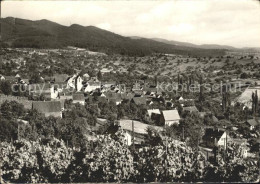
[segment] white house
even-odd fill
[[[177,110],[164,110],[163,112],[162,110],[161,122],[166,125],[170,126],[174,124],[179,124],[180,119],[181,119]]]
[[[80,103],[81,105],[85,105],[85,98],[83,93],[74,93],[72,96],[73,101],[71,102],[74,103]]]
[[[82,81],[83,83],[83,80],[80,76],[74,75],[68,79],[67,83],[67,87],[69,88],[73,88],[77,91],[80,91],[81,90],[83,86]]]
[[[231,139],[229,135],[228,136],[226,131],[222,133],[221,137],[216,140],[216,146],[222,146],[226,147],[226,143],[228,139],[228,142],[230,140],[231,142]]]
[[[89,92],[93,91],[97,89],[100,89],[101,87],[101,83],[99,82],[88,82],[86,88],[85,86],[85,90],[83,91],[88,92]]]
[[[0,80],[5,80],[5,77],[4,76],[0,74]]]
[[[259,123],[257,119],[250,119],[246,121],[246,125],[248,125],[250,130],[252,130],[250,131],[254,130]]]
[[[83,83],[83,79],[79,76],[77,76],[75,80],[75,87],[76,91],[81,91],[81,90],[83,86],[82,81]]]

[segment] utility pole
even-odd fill
[[[167,182],[167,172],[168,166],[167,161],[168,147],[168,138],[166,132],[166,121],[165,123],[165,127],[164,125],[165,133],[165,137],[166,143],[165,144],[166,148],[165,163],[165,178]]]
[[[19,132],[20,126],[19,125],[20,125],[18,121],[18,125],[17,135],[17,139],[20,140],[20,130]]]
[[[184,127],[182,127],[182,138],[184,142]]]
[[[134,131],[134,120],[132,120],[132,144],[135,151],[135,147],[134,138],[135,140]]]

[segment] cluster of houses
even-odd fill
[[[62,118],[62,113],[64,109],[64,104],[65,100],[71,100],[74,104],[78,103],[82,105],[86,103],[93,103],[93,100],[100,102],[104,101],[111,102],[111,101],[118,105],[124,100],[129,100],[137,105],[144,105],[148,108],[147,113],[150,119],[157,122],[160,126],[154,126],[143,123],[139,121],[125,120],[120,120],[119,123],[120,127],[126,132],[125,137],[128,145],[137,144],[142,144],[144,141],[148,126],[151,126],[159,131],[162,131],[164,125],[169,126],[180,123],[181,117],[177,109],[173,109],[173,100],[164,95],[155,85],[148,85],[141,81],[130,88],[112,81],[108,82],[99,81],[97,77],[91,77],[87,74],[82,75],[76,74],[72,76],[68,76],[67,74],[55,74],[53,77],[43,78],[44,83],[34,84],[29,84],[29,81],[25,79],[21,79],[19,75],[17,75],[11,78],[2,76],[0,76],[0,80],[8,80],[14,83],[27,86],[28,92],[34,96],[43,96],[45,101],[32,101],[31,108],[37,110],[47,116],[52,116]],[[203,137],[206,147],[219,146],[225,146],[228,139],[231,140],[231,139],[225,130],[221,130],[212,128],[205,128],[205,134]],[[185,102],[192,102],[194,99],[185,99],[179,96],[178,100],[183,107],[183,111],[194,112],[198,113],[203,118],[207,112],[199,112],[195,105],[184,106]],[[164,110],[151,108],[153,104],[160,104],[167,105],[170,110]],[[253,120],[249,120],[245,123],[249,124],[250,130],[254,130],[258,122]],[[103,132],[108,128],[105,120],[99,120],[100,126],[104,129]],[[104,76],[107,71],[103,71],[102,73]],[[214,115],[213,120],[218,121]]]

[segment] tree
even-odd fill
[[[98,80],[101,81],[102,79],[102,74],[100,70],[97,75]]]
[[[201,152],[195,152],[183,142],[178,141],[171,139],[166,143],[162,146],[146,147],[139,149],[136,160],[137,160],[137,164],[138,172],[137,178],[138,182],[155,182],[153,181],[160,182],[179,182],[183,181],[187,182],[192,181],[199,181],[203,178],[205,157]],[[167,147],[167,154],[166,151],[166,145]]]
[[[25,114],[26,111],[23,105],[15,101],[5,101],[1,106],[1,108],[2,116],[7,119],[15,119],[19,118],[26,115]]]
[[[0,92],[1,92],[6,95],[11,95],[12,93],[12,87],[10,82],[6,81],[0,81]]]
[[[152,127],[150,125],[147,130],[145,131],[147,131],[147,135],[145,141],[146,139],[147,144],[151,145],[152,146],[157,146],[161,144],[162,142],[162,140],[158,131]]]
[[[255,161],[245,158],[244,159],[243,153],[244,153],[243,149],[244,149],[242,145],[239,145],[231,143],[229,145],[228,143],[227,151],[223,149],[220,149],[219,152],[220,154],[217,155],[217,165],[209,165],[204,169],[206,170],[205,175],[205,179],[203,179],[207,182],[224,182],[222,181],[229,182],[255,182],[259,180],[259,171],[258,164],[259,166],[259,161]]]

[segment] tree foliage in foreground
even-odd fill
[[[234,145],[229,145],[226,157],[220,149],[217,164],[213,165],[206,161],[204,155],[199,151],[195,151],[183,142],[178,141],[171,139],[167,141],[167,153],[165,145],[159,145],[151,147],[144,147],[133,151],[127,145],[120,131],[116,136],[116,139],[106,135],[98,136],[94,151],[76,149],[72,149],[66,146],[63,141],[56,139],[42,139],[32,142],[22,139],[13,143],[8,143],[4,142],[0,143],[1,153],[0,158],[2,161],[3,178],[11,182],[17,182],[22,183],[29,182],[33,183],[48,182],[140,182],[163,182],[170,181],[174,182],[207,181],[220,182],[224,181],[249,182],[256,182],[259,178],[258,162],[243,158],[242,149]]]

